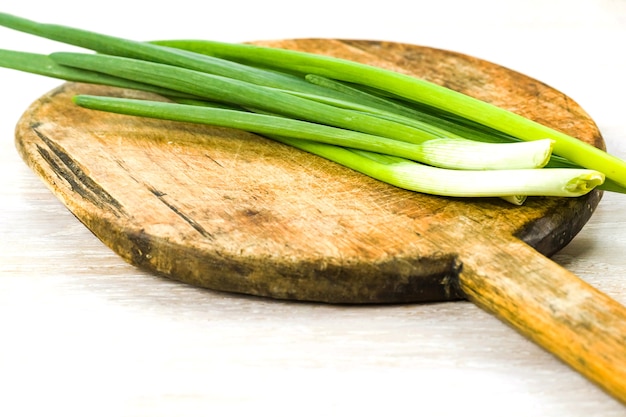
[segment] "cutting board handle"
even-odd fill
[[[617,399],[626,404],[626,308],[524,243],[513,238],[509,240],[485,237],[463,256],[463,268],[459,276],[459,289],[473,302],[506,322],[597,384]]]

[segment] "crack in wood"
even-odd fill
[[[188,224],[205,238],[213,240],[214,236],[205,229],[197,222],[190,216],[188,215],[166,199],[167,194],[156,189],[150,186],[147,186],[148,190],[158,199],[166,206],[184,221]]]
[[[46,161],[57,175],[68,183],[71,189],[82,197],[101,209],[109,209],[117,218],[127,216],[121,203],[88,176],[76,161],[72,158],[60,147],[38,129],[38,125],[34,125],[30,127],[38,137],[47,147],[47,149],[37,143],[37,149],[42,158]]]

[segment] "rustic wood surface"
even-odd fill
[[[10,141],[14,123],[31,101],[59,83],[3,71],[2,129],[0,158],[2,215],[0,219],[0,306],[3,343],[0,347],[1,412],[10,415],[62,414],[67,415],[243,415],[270,410],[277,415],[321,415],[414,413],[437,416],[481,413],[486,416],[623,416],[625,408],[504,324],[467,302],[352,307],[286,302],[201,290],[164,279],[128,265],[93,237],[20,161]],[[171,24],[154,28],[146,21],[137,28],[132,5],[127,5],[128,16],[115,14],[120,33],[139,38],[178,37],[188,29],[208,37],[239,40],[315,34],[404,39],[415,43],[437,45],[492,59],[557,86],[579,100],[598,123],[610,151],[626,157],[626,149],[618,139],[626,135],[618,98],[624,92],[619,80],[626,63],[620,55],[610,54],[624,37],[624,27],[615,23],[624,15],[619,2],[579,3],[477,2],[469,10],[462,4],[434,4],[418,16],[408,14],[389,19],[393,4],[372,10],[365,4],[347,26],[332,18],[285,27],[283,15],[272,25],[271,3],[248,5],[252,15],[267,17],[269,24],[225,27],[226,18],[208,25]],[[594,214],[580,234],[553,259],[621,302],[625,303],[623,196],[605,194]],[[72,23],[85,18],[85,25],[110,31],[106,10],[91,19],[83,13],[69,15],[64,1],[51,7],[28,7],[28,0],[15,12],[44,20]],[[3,47],[23,39],[0,31]],[[152,19],[173,15],[156,5]],[[498,20],[483,11],[494,7],[501,13]]]
[[[597,190],[579,199],[532,198],[521,208],[496,199],[455,199],[434,197],[403,190],[379,182],[315,156],[260,137],[234,130],[115,115],[78,108],[70,99],[78,93],[129,96],[136,93],[69,84],[54,90],[35,103],[18,123],[16,144],[23,158],[83,223],[116,252],[133,264],[191,284],[219,290],[297,300],[350,303],[435,301],[460,298],[454,283],[464,260],[459,254],[474,251],[475,235],[519,236],[549,255],[565,246],[591,216],[601,196]],[[598,146],[605,145],[592,120],[568,96],[512,71],[471,57],[423,47],[367,41],[298,40],[277,42],[276,46],[328,54],[366,62],[427,78],[536,118],[538,110],[551,125]]]

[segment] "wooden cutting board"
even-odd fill
[[[235,130],[115,115],[78,108],[70,100],[77,93],[157,98],[148,94],[83,84],[64,84],[35,102],[22,117],[16,130],[16,145],[25,162],[35,170],[63,203],[99,238],[130,263],[183,282],[212,289],[285,299],[343,303],[393,303],[469,299],[496,315],[626,402],[626,315],[622,306],[546,258],[566,245],[586,223],[602,196],[596,191],[577,199],[531,198],[521,208],[497,199],[456,199],[422,195],[386,185],[325,160],[255,135]],[[309,39],[267,42],[261,44],[322,53],[377,65],[418,76],[504,107],[603,148],[604,143],[594,122],[574,101],[556,90],[514,71],[465,55],[417,46],[383,42]]]

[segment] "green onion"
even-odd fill
[[[209,67],[214,74],[225,76],[255,83],[262,82],[269,86],[283,86],[290,83],[294,83],[300,88],[307,84],[296,77],[239,64],[231,61],[197,54],[192,54],[187,51],[134,41],[61,25],[45,24],[32,21],[0,12],[0,25],[27,33],[106,54],[133,58],[170,64],[193,69],[201,68],[205,70]]]
[[[182,41],[138,42],[69,27],[39,23],[0,12],[0,25],[28,33],[92,50],[98,54],[54,53],[48,56],[0,50],[0,66],[68,80],[102,84],[155,92],[174,102],[121,99],[110,97],[76,96],[75,103],[87,108],[131,115],[231,127],[257,133],[339,163],[372,177],[409,190],[448,196],[479,196],[500,197],[519,205],[528,196],[579,196],[602,184],[607,176],[612,189],[626,192],[626,163],[576,139],[499,108],[445,88],[409,76],[354,62],[317,55],[271,48],[206,41]],[[536,169],[546,166],[563,168]]]
[[[165,47],[150,43],[130,40],[66,26],[40,23],[9,14],[0,13],[0,25],[23,32],[91,50],[103,54],[132,58],[140,60],[162,63],[209,73],[268,87],[311,94],[318,94],[323,91],[332,97],[344,97],[334,92],[320,89],[300,77],[280,72],[240,64],[235,62],[175,48]]]
[[[383,119],[365,113],[344,109],[310,100],[277,90],[234,79],[173,66],[134,59],[100,54],[62,53],[54,53],[49,56],[56,62],[63,65],[105,73],[114,76],[156,85],[220,102],[225,102],[242,106],[256,108],[286,116],[358,131],[411,143],[418,143],[425,140],[437,138],[435,134],[396,122]]]
[[[158,44],[192,51],[227,59],[284,70],[295,71],[305,74],[314,74],[342,81],[369,86],[398,96],[478,123],[505,133],[522,140],[535,140],[549,138],[555,141],[553,152],[583,167],[601,171],[618,184],[626,187],[626,162],[564,133],[540,124],[506,110],[446,88],[414,77],[351,61],[302,52],[243,44],[234,44],[212,41],[180,40],[178,41],[159,41]]]
[[[319,136],[327,129],[336,136],[338,129],[283,118],[210,107],[203,107],[128,99],[79,95],[74,99],[77,104],[88,108],[132,115],[239,128],[254,132],[266,134],[273,139],[328,159],[384,182],[409,190],[452,197],[511,197],[518,202],[521,196],[539,195],[544,196],[575,197],[585,194],[604,181],[604,175],[600,172],[578,169],[526,169],[498,171],[497,175],[490,171],[465,171],[436,168],[389,155],[331,145],[319,141]],[[355,132],[343,131],[347,134]],[[307,140],[310,136],[315,140]]]
[[[360,86],[349,85],[324,77],[312,74],[307,74],[304,79],[319,86],[334,90],[352,99],[349,103],[355,105],[354,109],[375,113],[380,117],[391,118],[411,125],[424,124],[437,127],[441,135],[452,135],[485,142],[515,142],[520,140],[484,126],[479,126],[464,119],[461,124],[458,117],[454,121],[445,118],[440,114],[435,115],[430,112],[424,111],[389,98],[367,92]],[[367,107],[362,106],[362,103],[367,103]]]
[[[421,161],[436,166],[461,169],[490,169],[535,168],[545,166],[552,149],[551,141],[543,141],[531,146],[519,144],[496,145],[463,140],[430,142],[434,139],[443,139],[426,127],[421,129],[365,113],[328,105],[273,89],[223,77],[178,67],[121,57],[73,53],[56,53],[50,55],[54,61],[64,65],[105,73],[115,76],[144,82],[217,101],[221,101],[317,123],[314,130],[321,131],[328,125],[368,134],[358,141],[347,142],[346,132],[341,136],[326,135],[323,142],[388,154]],[[180,108],[182,112],[193,110],[189,108]],[[291,120],[283,119],[283,125]],[[502,150],[502,154],[498,153],[496,147]],[[301,124],[298,128],[305,129]]]
[[[98,72],[85,70],[59,65],[46,55],[16,51],[0,49],[0,60],[1,66],[17,70],[69,81],[104,85],[150,92],[162,95],[168,97],[192,98],[192,95],[179,93],[179,92],[143,83],[106,75]]]
[[[276,116],[246,112],[229,109],[143,100],[78,95],[74,100],[76,104],[87,108],[131,115],[213,125],[244,130],[265,135],[289,137],[385,154],[422,162],[430,165],[447,168],[479,170],[492,169],[527,169],[543,167],[547,162],[551,153],[552,141],[547,140],[528,143],[488,144],[461,139],[445,138],[428,140],[416,145],[344,129]],[[485,153],[494,150],[492,154]]]
[[[288,138],[275,138],[287,144],[323,157],[377,179],[402,188],[423,193],[454,197],[510,197],[508,201],[522,201],[524,196],[544,196],[575,197],[584,195],[604,181],[604,175],[600,172],[583,169],[531,169],[498,171],[497,176],[489,171],[463,171],[442,169],[424,165],[404,159],[362,151],[348,149],[319,143]]]

